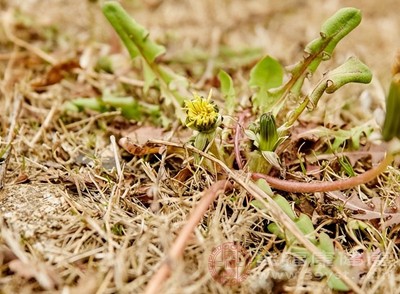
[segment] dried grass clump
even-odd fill
[[[157,271],[165,264],[169,273],[159,280],[160,293],[327,293],[326,282],[313,277],[309,267],[297,263],[285,248],[285,244],[265,228],[269,222],[280,222],[272,211],[255,209],[249,202],[260,196],[245,175],[225,170],[216,176],[191,164],[194,150],[188,149],[176,154],[163,153],[141,158],[127,154],[109,136],[119,137],[148,126],[142,122],[132,123],[123,119],[118,111],[103,113],[89,111],[67,115],[60,110],[63,103],[78,97],[95,97],[105,90],[144,98],[143,82],[103,19],[97,1],[9,1],[1,3],[0,56],[1,88],[0,109],[0,293],[143,293]],[[213,71],[217,67],[236,68],[235,79],[242,86],[255,57],[268,53],[287,63],[299,52],[299,36],[305,41],[314,35],[321,21],[346,2],[342,1],[321,5],[312,1],[275,3],[235,1],[226,2],[189,0],[185,2],[171,1],[124,2],[144,26],[148,27],[155,38],[166,44],[169,50],[163,60],[179,72],[186,72],[199,88],[214,86]],[[304,211],[312,205],[318,208],[312,216],[315,223],[325,230],[330,230],[337,247],[360,261],[360,287],[368,293],[395,293],[400,285],[399,270],[398,227],[381,228],[372,221],[362,230],[354,230],[348,227],[349,214],[341,205],[328,199],[322,194],[284,194]],[[335,101],[326,101],[327,109],[337,110],[338,105],[350,104],[341,114],[337,111],[327,112],[325,118],[347,123],[355,117],[360,120],[372,117],[372,110],[382,104],[382,88],[378,81],[385,79],[395,47],[391,36],[398,36],[399,22],[393,0],[383,4],[370,0],[359,4],[370,20],[338,52],[335,58],[342,59],[349,51],[355,51],[372,68],[376,68],[377,78],[369,93],[369,104],[360,111],[357,100],[344,91]],[[234,242],[243,246],[254,260],[246,281],[234,287],[226,287],[214,281],[209,273],[209,257],[215,247],[226,242]],[[387,171],[373,187],[362,187],[354,192],[366,197],[370,191],[392,203],[400,189],[398,170],[394,168]],[[113,74],[94,71],[95,64],[101,56],[110,56],[116,66]],[[198,223],[187,222],[199,209],[198,203],[204,203],[204,214],[197,215]],[[380,258],[360,257],[360,252],[380,250]],[[153,139],[164,139],[152,125],[146,131],[156,134]],[[189,224],[193,225],[193,232],[182,233]],[[186,168],[189,172],[182,178],[178,175]],[[217,59],[219,49],[227,55]],[[246,56],[249,46],[256,49]],[[372,35],[379,39],[369,43]],[[306,20],[308,25],[298,26]],[[165,260],[172,251],[172,258]],[[309,120],[316,123],[315,116]]]

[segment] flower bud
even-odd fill
[[[259,147],[260,151],[273,151],[276,147],[279,138],[278,135],[274,115],[270,112],[266,113],[264,113],[260,118],[260,122],[259,143]]]
[[[206,99],[194,93],[194,100],[186,100],[184,110],[186,110],[187,117],[186,120],[186,126],[191,128],[200,132],[205,132],[205,133],[214,131],[218,125],[220,121],[220,117],[218,108],[210,99],[211,91],[207,99]]]

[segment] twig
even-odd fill
[[[15,131],[17,119],[19,115],[21,107],[22,101],[22,95],[18,93],[19,94],[15,94],[15,97],[13,110],[10,116],[9,129],[6,140],[6,151],[2,157],[3,161],[2,164],[0,161],[0,191],[4,186],[4,179],[6,174],[9,158],[11,154],[12,144],[13,139],[14,141],[15,135]]]
[[[222,161],[217,159],[211,155],[195,148],[194,146],[188,145],[183,146],[179,144],[157,140],[151,140],[151,143],[162,144],[177,147],[185,148],[202,156],[218,164],[228,175],[231,178],[241,186],[256,199],[262,203],[267,208],[269,213],[296,238],[318,261],[329,268],[353,291],[360,294],[364,293],[361,289],[352,279],[340,270],[337,266],[333,265],[321,251],[308,239],[304,235],[299,229],[272,198],[273,195],[269,195],[258,187],[255,183],[249,182],[242,174],[233,171]]]
[[[243,124],[244,118],[245,115],[243,113],[239,115],[238,121],[236,125],[235,135],[234,142],[234,147],[235,157],[239,170],[242,170],[243,168],[243,164],[240,153],[240,144],[239,144],[241,133],[241,125]]]
[[[118,155],[118,147],[116,143],[116,140],[114,135],[112,135],[111,134],[110,139],[112,146],[114,156],[117,172],[119,179],[120,182],[123,175],[120,162]]]
[[[50,123],[58,107],[57,103],[56,105],[53,105],[45,119],[39,130],[34,137],[29,143],[29,147],[32,148],[33,148],[42,135],[45,130],[46,130]]]
[[[388,165],[392,162],[394,158],[391,153],[387,153],[384,159],[375,167],[363,173],[351,178],[336,181],[328,182],[311,182],[311,183],[291,181],[279,179],[271,176],[259,173],[253,173],[252,176],[253,179],[265,179],[271,187],[283,191],[295,193],[303,193],[326,192],[349,189],[356,186],[367,183],[375,178],[385,171]]]
[[[185,224],[171,248],[166,259],[162,265],[150,281],[148,285],[145,293],[148,294],[158,293],[162,285],[165,280],[169,275],[171,271],[171,265],[182,255],[187,242],[191,235],[194,229],[197,225],[208,209],[210,205],[218,196],[222,192],[226,189],[230,187],[230,183],[226,180],[222,180],[213,184],[205,193]]]

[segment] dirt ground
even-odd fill
[[[142,121],[128,121],[116,112],[99,113],[92,111],[67,115],[62,108],[65,102],[80,97],[95,97],[104,91],[140,96],[143,85],[142,77],[101,12],[102,1],[54,0],[1,0],[0,52],[1,91],[0,102],[0,183],[5,185],[0,190],[0,293],[142,293],[160,265],[202,194],[217,179],[213,174],[204,172],[190,177],[180,186],[174,179],[188,158],[184,154],[148,159],[129,155],[110,141],[110,136],[122,137],[144,127],[145,138],[167,139],[160,129]],[[120,2],[136,20],[150,31],[151,38],[164,45],[168,51],[161,61],[180,74],[188,76],[194,90],[206,93],[212,87],[217,87],[216,78],[219,68],[232,74],[242,102],[251,95],[245,84],[249,70],[263,55],[269,54],[288,66],[303,56],[302,50],[309,41],[317,37],[322,22],[341,7],[352,6],[361,9],[364,16],[360,26],[339,44],[332,59],[321,67],[320,74],[354,55],[369,66],[374,76],[372,84],[348,86],[339,91],[334,99],[324,98],[324,107],[315,123],[326,124],[332,122],[361,124],[375,119],[384,108],[385,93],[390,81],[390,70],[396,51],[400,46],[400,20],[397,0],[333,1],[283,1],[195,0],[177,1],[144,0]],[[273,245],[273,239],[264,227],[271,217],[246,204],[251,197],[243,190],[235,190],[217,199],[195,230],[182,258],[172,262],[172,273],[163,286],[161,293],[331,293],[325,282],[310,275],[306,267],[300,266],[294,270],[269,264],[266,259],[252,268],[245,282],[233,287],[224,286],[213,280],[209,271],[209,257],[218,245],[228,242],[239,242],[253,258]],[[399,285],[398,227],[383,232],[370,224],[358,237],[374,235],[363,244],[352,241],[343,220],[336,220],[329,228],[337,228],[335,245],[353,255],[363,248],[374,249],[378,247],[388,252],[384,264],[369,260],[368,269],[359,283],[365,293],[397,293]],[[109,56],[115,67],[111,74],[95,72],[94,68],[99,58]],[[390,177],[392,181],[387,193],[396,195],[400,190],[398,169],[392,167]],[[290,279],[271,278],[271,271],[290,275]],[[359,98],[368,96],[368,105],[360,107]],[[3,152],[11,142],[12,148],[9,154]],[[174,121],[174,115],[166,114],[168,122]],[[118,172],[119,162],[123,168],[123,178]],[[150,201],[156,194],[159,201],[155,204]],[[292,198],[297,200],[310,195],[298,195]],[[276,248],[285,249],[281,242]],[[347,105],[345,115],[340,111]],[[345,212],[337,212],[345,219]],[[55,68],[53,77],[48,73]]]

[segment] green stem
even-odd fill
[[[281,136],[286,135],[287,132],[290,127],[293,126],[294,123],[303,112],[309,103],[310,101],[308,95],[303,101],[292,113],[284,124],[283,131],[283,133],[279,134]]]

